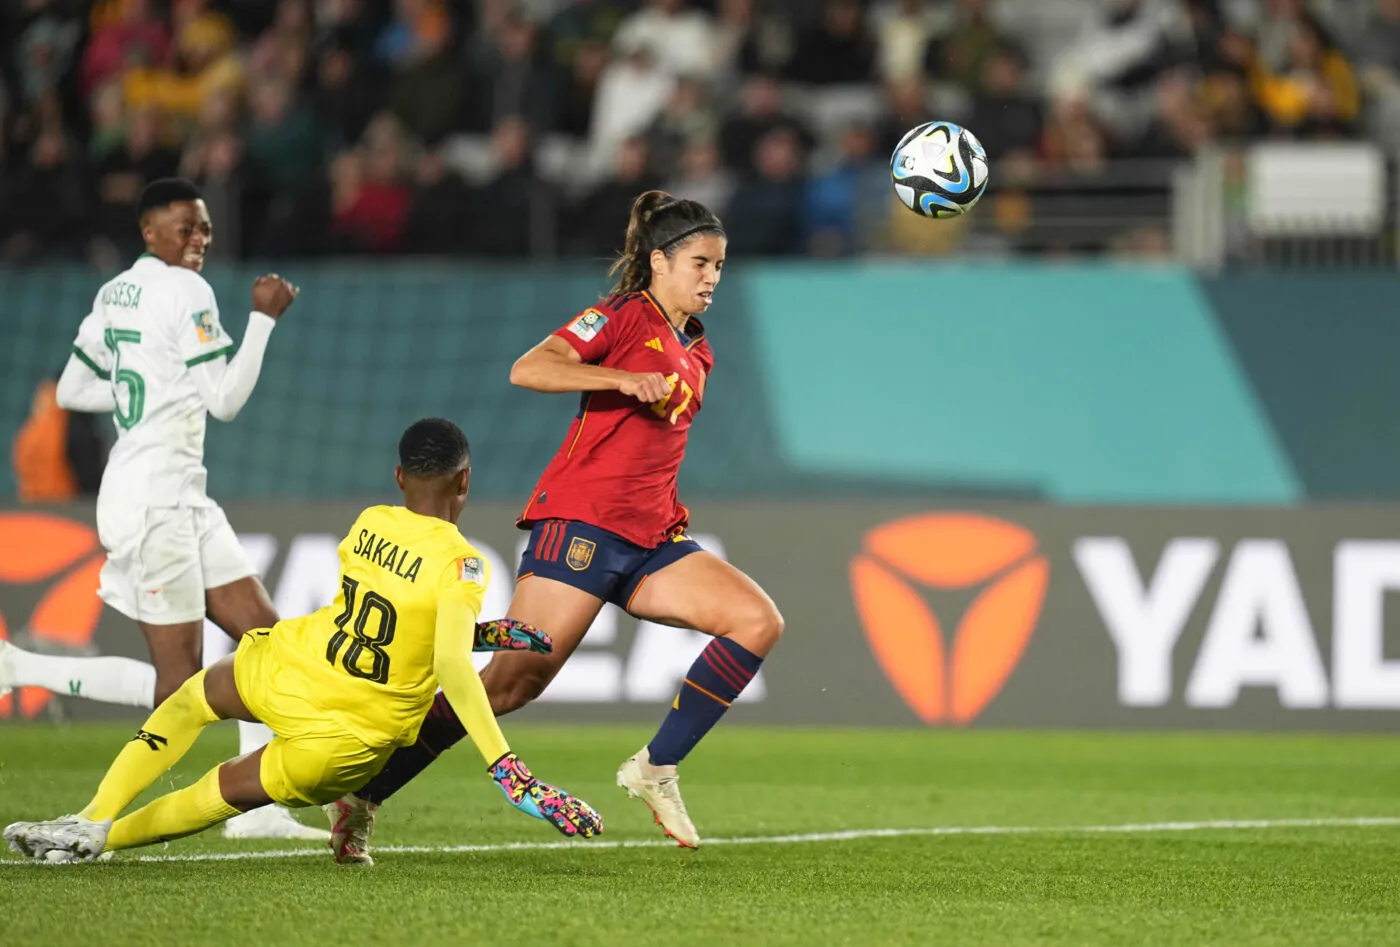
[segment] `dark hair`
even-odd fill
[[[149,211],[167,206],[176,202],[202,200],[202,195],[198,188],[190,181],[178,178],[164,178],[153,181],[144,188],[140,196],[137,207],[137,220],[142,220]]]
[[[622,293],[639,292],[648,288],[652,275],[650,258],[653,250],[661,249],[669,258],[684,240],[697,234],[710,233],[725,236],[723,225],[717,216],[698,201],[679,199],[661,190],[650,190],[638,196],[632,206],[623,250],[610,269],[610,275],[619,275],[613,292]]]
[[[415,422],[403,434],[399,443],[399,459],[405,475],[427,478],[453,473],[470,464],[470,450],[468,440],[460,428],[450,420],[439,418],[427,418]]]

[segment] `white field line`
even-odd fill
[[[1308,828],[1400,827],[1400,817],[1324,818],[1191,821],[1064,826],[953,826],[914,828],[860,829],[836,832],[704,839],[704,847],[718,846],[841,842],[868,839],[974,835],[1140,834],[1153,833]],[[432,846],[412,845],[373,847],[373,853],[444,854],[566,850],[581,851],[676,847],[674,842],[657,840],[567,841]],[[325,845],[292,849],[163,855],[120,855],[121,862],[175,863],[180,862],[217,862],[312,857],[329,858]],[[32,864],[28,861],[6,858],[0,860],[0,867]]]

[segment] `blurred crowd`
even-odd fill
[[[203,185],[216,215],[216,255],[422,254],[497,257],[606,256],[620,243],[631,197],[654,185],[707,202],[725,218],[734,253],[761,255],[938,252],[959,231],[892,210],[888,153],[906,129],[932,118],[960,121],[982,138],[992,159],[994,187],[976,215],[982,239],[1012,247],[1033,221],[1091,193],[1146,195],[1140,209],[1165,198],[1170,166],[1209,145],[1275,137],[1365,136],[1400,143],[1400,0],[541,0],[4,0],[0,30],[0,261],[71,259],[109,268],[140,249],[130,208],[146,180],[179,173]],[[1162,227],[1144,226],[1103,237],[1149,253],[1162,248]]]

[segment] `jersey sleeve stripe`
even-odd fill
[[[104,370],[78,346],[74,345],[72,349],[72,353],[102,380],[110,380],[110,373]]]
[[[235,345],[230,345],[221,349],[198,356],[185,362],[186,367],[192,367],[214,359],[232,354],[235,350]]]

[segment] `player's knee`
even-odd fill
[[[774,604],[770,601],[765,601],[761,608],[757,609],[753,620],[754,624],[754,634],[769,650],[777,644],[785,630],[785,620]]]
[[[785,625],[783,617],[771,601],[765,598],[755,598],[747,601],[733,612],[726,623],[725,636],[761,656],[766,654],[777,644],[783,633]]]

